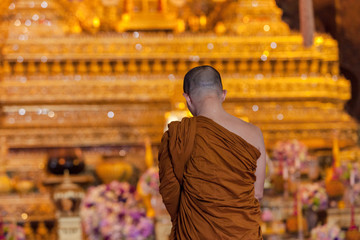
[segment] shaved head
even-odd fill
[[[199,66],[192,69],[185,75],[184,80],[183,87],[184,93],[185,93],[189,95],[195,95],[199,90],[203,90],[207,92],[215,92],[219,94],[223,91],[223,88],[221,78],[219,72],[211,66],[205,66],[207,65],[203,66]]]

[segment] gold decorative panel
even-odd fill
[[[34,7],[29,9],[30,0],[16,0],[12,6],[9,0],[0,4],[2,20],[0,30],[4,37],[0,39],[1,58],[0,63],[0,96],[1,116],[0,135],[5,137],[10,147],[89,146],[142,144],[147,135],[155,143],[159,143],[165,124],[165,114],[185,105],[181,96],[182,78],[190,68],[205,64],[212,65],[221,72],[228,95],[224,106],[229,112],[241,117],[247,116],[250,121],[261,127],[270,148],[273,141],[291,137],[306,141],[313,148],[330,147],[335,132],[340,132],[340,146],[353,145],[356,141],[356,124],[343,110],[344,104],[350,97],[350,83],[339,74],[337,43],[327,35],[317,34],[311,47],[303,47],[301,34],[290,32],[287,25],[281,21],[281,10],[277,8],[274,0],[215,2],[214,12],[207,15],[201,9],[195,14],[192,9],[194,0],[177,5],[172,1],[129,1],[125,4],[85,0],[81,2],[57,1],[47,1],[47,5],[41,5],[43,1],[33,1]],[[47,20],[53,24],[54,34],[44,36],[44,32],[49,26]],[[26,22],[26,15],[32,18],[35,14],[44,18],[42,22],[37,19]],[[63,10],[73,8],[74,14]]]

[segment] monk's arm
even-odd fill
[[[161,141],[161,145],[160,145],[158,158],[159,160],[159,166],[160,188],[160,193],[162,196],[165,206],[171,217],[172,222],[176,221],[177,217],[180,198],[180,184],[175,176],[169,153],[168,142],[169,141],[168,134],[166,131]]]
[[[261,131],[259,129],[259,149],[261,154],[258,160],[257,161],[257,166],[255,174],[256,175],[255,188],[255,199],[256,197],[259,201],[263,196],[264,184],[265,179],[266,161],[266,153],[264,141],[263,136]]]

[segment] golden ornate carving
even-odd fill
[[[156,80],[147,79],[132,81],[132,77],[125,76],[118,81],[105,82],[86,80],[87,76],[81,81],[75,81],[70,84],[61,80],[58,81],[54,80],[50,83],[48,80],[29,81],[25,84],[14,81],[4,81],[0,87],[0,99],[1,103],[6,104],[16,103],[27,104],[35,102],[52,103],[70,102],[74,103],[103,101],[104,102],[117,102],[130,100],[134,102],[139,101],[161,101],[170,102],[172,97],[170,89],[174,87],[173,83],[164,77],[160,77]],[[224,86],[230,90],[228,94],[229,99],[290,99],[302,101],[310,99],[326,100],[332,102],[344,102],[350,98],[349,86],[349,82],[343,78],[331,77],[303,77],[273,78],[269,83],[269,79],[262,76],[258,76],[254,79],[251,78],[240,81],[238,79],[229,77],[224,73]],[[40,92],[46,94],[46,97],[38,94]],[[257,88],[257,92],[248,90]],[[179,75],[177,79],[182,79]]]
[[[12,147],[17,148],[32,147],[47,146],[51,147],[72,146],[89,146],[121,144],[122,145],[135,145],[142,141],[147,134],[151,139],[151,141],[158,142],[160,141],[163,130],[163,124],[161,128],[147,127],[94,127],[82,128],[78,127],[74,128],[45,128],[33,129],[29,128],[21,129],[7,129],[1,132],[0,136],[6,136],[8,144]]]
[[[220,36],[208,33],[210,20],[215,28],[216,21],[202,13],[197,16],[190,12],[184,13],[183,26],[202,33],[175,34],[179,22],[174,14],[174,7],[161,0],[161,9],[144,1],[145,7],[136,10],[141,1],[127,1],[125,7],[120,3],[106,7],[103,2],[86,0],[81,3],[59,0],[57,4],[49,0],[49,6],[55,20],[64,14],[70,17],[65,21],[55,21],[56,26],[68,25],[62,32],[81,32],[122,31],[116,35],[66,35],[62,34],[45,38],[33,28],[36,39],[10,36],[2,45],[2,80],[0,84],[0,104],[2,108],[0,134],[6,137],[10,146],[54,146],[124,144],[140,143],[147,134],[155,144],[159,142],[164,124],[164,114],[180,105],[185,106],[181,94],[181,81],[186,71],[192,67],[205,64],[214,65],[221,73],[228,93],[226,107],[231,112],[241,117],[245,115],[263,129],[265,138],[270,140],[292,137],[314,142],[314,147],[328,147],[326,140],[332,138],[333,130],[338,129],[343,137],[342,145],[350,145],[356,142],[356,126],[352,119],[342,111],[343,105],[350,97],[350,86],[348,81],[339,75],[337,43],[327,35],[316,34],[313,47],[304,48],[301,34],[290,33],[288,27],[281,20],[281,12],[277,7],[274,0],[244,0],[222,5],[230,12],[222,21],[222,30]],[[29,15],[32,10],[21,7],[11,12],[7,9],[4,14],[15,21],[16,11],[23,11]],[[171,30],[173,33],[157,32],[123,32],[127,30]],[[75,17],[63,11],[68,7],[75,9]],[[226,31],[236,33],[241,35],[229,35]],[[168,16],[169,21],[164,21],[164,16]],[[34,1],[35,5],[41,2]]]

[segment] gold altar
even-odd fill
[[[177,33],[176,29],[170,32],[114,32],[106,34],[99,29],[97,34],[85,33],[66,34],[65,30],[84,25],[82,18],[63,11],[68,7],[77,8],[76,14],[95,14],[98,9],[85,1],[79,4],[63,1],[47,1],[47,8],[41,7],[42,1],[6,1],[2,3],[3,12],[2,35],[7,37],[2,39],[2,79],[0,87],[0,98],[2,110],[1,132],[10,147],[82,146],[137,144],[143,142],[144,136],[150,136],[154,143],[159,142],[164,125],[164,114],[174,109],[180,100],[179,89],[184,73],[191,67],[203,64],[212,64],[222,73],[225,87],[229,92],[225,108],[236,116],[248,116],[249,121],[259,125],[263,131],[269,147],[274,140],[290,137],[308,141],[313,148],[330,147],[335,129],[339,130],[342,146],[353,145],[356,141],[356,125],[343,110],[344,102],[350,98],[349,82],[339,75],[337,43],[327,35],[317,35],[313,47],[303,48],[301,35],[290,31],[281,20],[281,12],[276,6],[274,1],[256,1],[256,8],[250,0],[232,3],[236,13],[221,23],[227,33],[214,33],[189,28],[185,33]],[[152,23],[156,31],[156,18],[146,15],[138,19],[128,18],[126,22],[139,21],[148,24]],[[35,21],[27,27],[26,17],[34,17],[34,11],[42,14],[43,22]],[[103,19],[94,17],[94,28],[108,17],[104,15]],[[174,13],[168,10],[156,14],[165,15]],[[23,14],[21,18],[16,19],[18,12]],[[52,29],[53,33],[49,34],[46,29]],[[123,20],[119,17],[118,23],[122,24]],[[51,22],[51,27],[47,26],[46,21]],[[78,25],[70,24],[76,20]],[[10,4],[16,4],[13,10]],[[36,7],[29,8],[30,3]],[[118,5],[103,8],[114,8]]]

